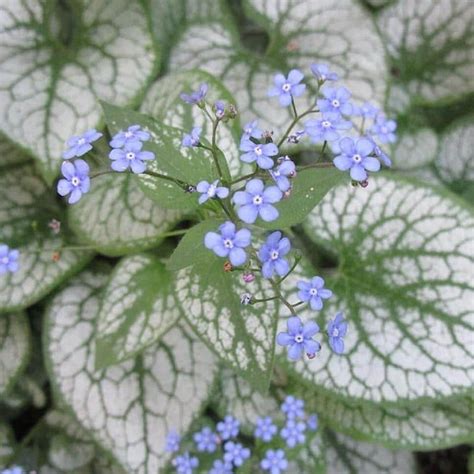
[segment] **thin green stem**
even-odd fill
[[[185,189],[187,188],[188,184],[183,181],[179,179],[175,178],[159,173],[148,170],[147,170],[143,173],[145,174],[165,180],[172,182]]]
[[[318,111],[320,110],[311,108],[304,112],[300,115],[295,117],[280,140],[277,145],[279,149],[285,141],[296,124],[304,117],[312,113],[320,112]]]
[[[281,285],[282,282],[293,272],[300,261],[301,260],[301,256],[298,255],[295,259],[295,260],[292,266],[288,272],[279,280],[278,284]]]
[[[314,163],[302,166],[297,168],[297,171],[301,171],[306,169],[315,168],[329,168],[334,167],[334,164],[331,162],[322,162],[318,163]]]
[[[293,113],[295,118],[299,117],[298,116],[297,110],[296,107],[293,96],[291,99],[291,104]]]
[[[270,284],[271,282],[272,287],[276,293],[278,298],[290,311],[293,316],[297,316],[296,312],[291,304],[284,297],[281,292],[281,290],[278,284],[274,279],[270,279]]]
[[[266,302],[274,300],[279,299],[279,296],[276,295],[276,296],[266,298],[258,299],[252,299],[252,304],[254,304]]]

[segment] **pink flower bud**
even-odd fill
[[[250,283],[254,281],[256,277],[255,276],[254,274],[250,272],[247,272],[242,275],[242,277],[244,282],[246,283]]]

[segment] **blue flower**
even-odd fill
[[[257,419],[256,423],[256,427],[254,433],[255,438],[260,439],[266,442],[270,442],[274,436],[277,432],[277,427],[272,421],[271,417],[267,416],[268,417],[261,417]]]
[[[339,79],[337,74],[333,72],[330,71],[328,66],[324,64],[312,64],[310,67],[313,74],[317,79],[319,82],[332,81],[336,81]]]
[[[327,88],[323,91],[324,99],[317,99],[317,105],[322,113],[339,113],[347,115],[351,114],[353,109],[352,105],[349,101],[351,94],[347,88],[343,87],[336,88]]]
[[[208,200],[217,196],[218,198],[222,199],[226,198],[229,194],[229,189],[225,187],[218,186],[220,180],[215,180],[212,184],[206,181],[202,181],[197,184],[196,189],[201,195],[199,198],[199,204],[203,204]]]
[[[123,172],[130,168],[134,174],[142,174],[146,169],[146,165],[143,161],[149,161],[154,159],[155,157],[154,153],[149,151],[142,151],[143,142],[136,141],[126,142],[123,148],[114,148],[109,154],[110,161],[112,159],[111,167],[114,171]]]
[[[301,421],[297,421],[293,419],[288,419],[285,425],[282,429],[280,433],[281,437],[285,440],[288,447],[293,448],[298,444],[303,444],[305,441],[305,436],[306,424]]]
[[[262,144],[256,144],[248,138],[244,136],[241,141],[240,146],[240,150],[246,152],[239,157],[244,163],[252,163],[256,161],[258,166],[263,169],[271,169],[274,165],[274,160],[270,157],[278,155],[278,148],[274,143]]]
[[[192,474],[194,469],[199,466],[199,460],[195,457],[191,457],[189,453],[185,452],[182,456],[177,456],[173,461],[177,474]]]
[[[383,151],[381,147],[377,145],[373,139],[370,136],[366,137],[374,143],[374,153],[385,166],[390,167],[392,166],[392,162],[389,156]]]
[[[245,138],[250,138],[261,139],[263,134],[261,129],[258,128],[258,122],[259,121],[255,120],[254,121],[247,123],[244,127],[244,132],[242,136],[242,140],[245,136]]]
[[[214,107],[215,112],[216,116],[218,119],[222,119],[225,115],[225,104],[223,101],[219,100],[215,102]]]
[[[22,467],[18,466],[13,466],[11,467],[0,471],[0,474],[25,474],[26,472]]]
[[[208,474],[231,474],[233,473],[232,464],[227,463],[222,460],[218,459],[216,460],[215,460],[211,469]]]
[[[342,311],[336,314],[335,319],[330,321],[327,327],[327,333],[329,338],[329,342],[330,346],[335,353],[340,354],[344,353],[344,341],[343,339],[346,334],[347,330],[347,322],[344,320]]]
[[[60,179],[57,185],[57,190],[58,194],[64,197],[70,194],[70,196],[68,200],[69,204],[73,204],[79,201],[83,194],[87,193],[90,189],[89,166],[84,160],[80,159],[73,163],[64,161],[61,167],[61,171],[65,179]]]
[[[282,192],[275,186],[270,186],[264,189],[264,182],[258,179],[251,179],[246,185],[245,191],[239,191],[234,194],[233,199],[234,203],[240,206],[237,212],[240,219],[249,224],[254,223],[259,215],[266,222],[274,221],[278,218],[279,212],[272,204],[280,201],[282,197]]]
[[[376,158],[369,156],[374,150],[374,143],[370,140],[366,138],[359,138],[356,143],[351,137],[345,137],[339,141],[339,146],[341,154],[335,157],[333,161],[335,166],[340,170],[345,171],[350,169],[350,175],[353,180],[358,181],[365,181],[368,176],[366,170],[374,172],[378,171],[380,168],[380,163]]]
[[[318,427],[318,415],[316,414],[312,414],[308,417],[307,422],[307,426],[310,431],[317,431]]]
[[[396,136],[395,131],[397,127],[397,123],[393,120],[386,120],[385,115],[379,114],[376,119],[371,129],[371,133],[377,136],[381,143],[385,144],[388,143],[394,143],[396,140]]]
[[[148,132],[141,130],[140,125],[130,125],[126,131],[122,130],[115,135],[110,142],[110,146],[113,148],[121,148],[125,145],[132,142],[141,141],[147,141],[150,139],[150,135]]]
[[[371,119],[376,117],[380,110],[375,106],[369,102],[365,102],[365,103],[358,107],[354,107],[353,114],[353,115],[360,116]]]
[[[217,255],[221,257],[228,257],[233,266],[239,266],[244,264],[247,258],[246,252],[242,249],[250,245],[251,239],[251,232],[247,229],[242,229],[236,232],[236,227],[232,222],[228,221],[219,227],[220,234],[213,232],[208,232],[205,236],[204,243],[206,247],[211,250]]]
[[[291,188],[291,184],[289,178],[296,176],[296,167],[293,161],[287,156],[285,156],[276,169],[269,171],[270,174],[274,180],[279,189],[283,192],[287,191]]]
[[[224,419],[217,424],[217,430],[223,440],[227,440],[233,438],[234,438],[238,435],[240,426],[240,422],[232,416],[227,415]]]
[[[292,395],[287,395],[285,399],[281,406],[281,410],[285,415],[287,419],[304,418],[305,414],[304,407],[304,401],[295,397]]]
[[[324,279],[318,276],[314,276],[309,283],[301,280],[296,283],[299,289],[298,296],[300,300],[305,302],[309,302],[312,309],[318,311],[322,309],[323,305],[323,299],[329,299],[332,295],[332,291],[324,288]]]
[[[192,92],[189,94],[184,93],[180,94],[180,98],[185,102],[189,104],[193,105],[201,103],[204,99],[207,93],[208,89],[208,84],[206,83],[201,83],[198,91]]]
[[[268,236],[266,242],[261,247],[258,253],[259,260],[263,263],[262,268],[262,273],[265,278],[272,278],[274,272],[280,276],[283,276],[287,274],[289,270],[289,265],[287,260],[283,258],[285,256],[291,251],[291,244],[288,238],[282,238],[281,232],[277,231],[272,233]]]
[[[282,449],[276,450],[268,450],[265,454],[265,458],[260,461],[260,467],[265,471],[270,471],[270,474],[279,474],[287,469],[288,465],[288,462]]]
[[[248,448],[244,447],[239,443],[234,443],[233,441],[229,441],[225,443],[224,448],[225,452],[224,457],[224,461],[228,463],[232,463],[238,467],[242,465],[250,456],[250,451]]]
[[[196,444],[197,450],[200,452],[207,452],[211,453],[215,451],[218,443],[218,438],[216,434],[208,427],[204,427],[202,430],[194,434],[193,438]]]
[[[180,448],[181,438],[179,434],[173,431],[167,434],[166,439],[165,451],[168,452],[178,452]]]
[[[288,332],[280,332],[277,337],[277,344],[284,346],[288,346],[288,357],[292,360],[299,360],[305,351],[309,358],[313,358],[320,349],[321,348],[320,344],[312,339],[315,334],[319,331],[319,327],[315,322],[311,321],[303,325],[302,320],[297,316],[288,318],[287,325]]]
[[[0,244],[0,275],[7,273],[7,272],[14,273],[19,270],[19,264],[18,260],[20,255],[19,251],[15,249],[10,249],[6,244]]]
[[[200,136],[202,132],[202,128],[200,127],[195,127],[191,130],[191,134],[184,134],[182,141],[182,146],[185,147],[195,147],[199,145],[200,143]]]
[[[299,143],[300,139],[307,133],[303,130],[299,130],[288,136],[287,141],[288,143],[295,144]]]
[[[274,80],[275,87],[271,88],[268,93],[269,97],[279,96],[279,101],[281,106],[286,107],[290,105],[293,97],[298,97],[302,95],[306,89],[306,85],[300,83],[304,77],[303,73],[296,69],[294,69],[289,72],[287,79],[282,73],[275,75]]]
[[[321,118],[308,120],[305,124],[305,130],[313,143],[323,142],[324,141],[334,141],[340,138],[339,130],[349,130],[352,126],[351,122],[343,120],[339,114],[329,113],[323,115]]]
[[[94,129],[90,129],[83,134],[78,136],[74,136],[68,139],[67,144],[68,148],[63,154],[63,159],[70,159],[74,157],[78,157],[82,156],[92,149],[91,143],[99,139],[103,134],[98,132]]]

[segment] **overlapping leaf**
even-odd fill
[[[98,125],[101,114],[98,98],[119,104],[129,103],[146,85],[155,68],[155,53],[144,10],[139,2],[129,2],[125,0],[89,0],[81,3],[41,2],[26,3],[9,0],[0,6],[0,77],[1,129],[9,137],[31,152],[38,160],[44,177],[51,182],[58,173],[61,156],[66,138]]]
[[[100,301],[100,291],[106,282],[107,273],[87,271],[78,277],[53,300],[45,319],[45,354],[55,393],[71,409],[82,426],[89,431],[102,448],[109,452],[127,473],[148,474],[155,473],[165,465],[168,459],[164,451],[165,435],[172,429],[185,432],[207,398],[213,384],[216,368],[213,356],[204,346],[180,326],[174,327],[159,344],[145,351],[134,360],[130,360],[101,371],[94,371],[95,350],[93,342],[96,322]]]
[[[7,423],[0,422],[0,463],[6,463],[7,461],[12,455],[14,451],[14,438],[13,433],[10,427]]]

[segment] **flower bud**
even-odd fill
[[[245,272],[242,276],[243,281],[246,283],[250,283],[254,281],[256,277],[255,276],[253,273],[249,272]]]
[[[315,358],[316,356],[316,354],[314,353],[308,353],[306,354],[308,358],[309,360],[310,358],[310,360]]]
[[[241,294],[240,301],[242,305],[247,305],[252,304],[252,295],[248,293]]]
[[[232,264],[228,261],[225,262],[223,267],[225,272],[230,272],[234,269],[233,268]]]
[[[283,199],[286,199],[290,197],[292,190],[292,188],[289,189],[283,193]]]
[[[192,193],[196,192],[196,186],[192,185],[187,185],[185,189],[185,192],[188,193]]]
[[[61,256],[60,252],[56,251],[54,253],[53,251],[52,257],[52,261],[58,263],[61,257]]]
[[[48,227],[51,229],[52,233],[56,235],[59,234],[59,233],[61,229],[61,222],[55,219],[53,219],[48,223]]]

